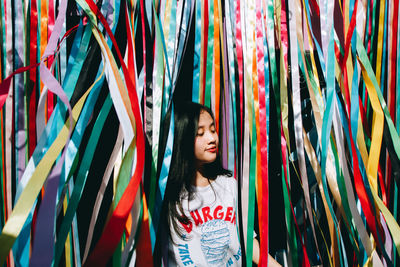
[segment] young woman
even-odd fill
[[[202,105],[190,102],[175,105],[175,117],[174,146],[167,187],[165,195],[164,209],[169,230],[168,255],[168,266],[241,266],[242,260],[242,253],[238,235],[236,215],[237,197],[237,183],[231,172],[223,168],[218,154],[219,142],[213,115],[210,109]],[[259,249],[258,242],[255,242],[253,261],[258,262]]]

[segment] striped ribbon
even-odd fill
[[[32,0],[0,2],[0,200],[0,262],[6,266],[51,265],[79,266],[84,265],[149,265],[160,234],[159,218],[173,148],[174,124],[163,121],[183,99],[208,105],[213,110],[221,143],[220,155],[224,166],[231,170],[238,180],[238,229],[242,246],[243,265],[252,266],[254,231],[260,241],[260,266],[267,266],[268,252],[281,263],[293,266],[364,266],[375,265],[396,266],[400,248],[398,214],[398,194],[400,163],[400,78],[400,31],[399,0],[384,1],[246,0],[222,0],[103,1],[96,4],[90,0],[64,1]],[[282,209],[283,219],[271,213],[275,206]],[[166,148],[159,146],[160,136],[167,136]],[[286,223],[278,232],[275,221]],[[89,213],[81,210],[89,206],[94,207]],[[277,185],[280,192],[270,192]]]

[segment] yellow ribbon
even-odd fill
[[[200,67],[199,84],[199,103],[204,103],[204,96],[203,89],[204,83],[203,81],[205,73],[204,72],[204,64],[206,63],[204,59],[204,50],[206,46],[204,38],[205,38],[205,34],[201,34],[201,45],[200,60],[200,64],[199,69]],[[201,33],[205,33],[205,22],[204,15],[206,11],[205,10],[205,1],[197,1],[196,5],[197,4],[201,4],[201,18],[202,16],[201,23]]]
[[[372,188],[371,191],[376,204],[382,213],[385,219],[391,234],[399,255],[400,255],[400,228],[393,216],[383,203],[377,194],[378,190],[377,185],[377,175],[379,159],[383,130],[384,120],[383,113],[376,91],[381,89],[375,88],[365,68],[361,62],[362,72],[369,96],[372,108],[374,112],[373,115],[373,119],[371,139],[371,146],[368,159],[367,172],[368,180]]]
[[[31,178],[28,182],[25,189],[22,193],[13,210],[11,215],[7,221],[0,236],[0,244],[2,244],[0,250],[0,264],[3,264],[13,244],[20,232],[35,201],[56,159],[65,145],[69,135],[69,131],[68,127],[70,118],[68,119],[61,130],[59,134],[47,152],[37,166]],[[73,127],[74,127],[87,96],[92,88],[90,88],[79,100],[72,110]]]
[[[48,24],[48,10],[47,1],[40,1],[41,8],[40,17],[40,57],[41,59],[46,49],[48,38],[47,28]],[[40,92],[42,92],[44,85],[41,81],[40,84]],[[47,101],[46,103],[46,111],[47,109]]]
[[[214,37],[213,35],[214,41],[214,53],[213,51],[214,59],[214,83],[211,88],[215,88],[214,108],[214,112],[216,123],[217,132],[219,132],[219,123],[220,115],[219,116],[220,105],[220,61],[220,25],[222,21],[219,20],[219,15],[220,11],[219,9],[220,5],[219,4],[220,0],[214,0]]]
[[[70,255],[71,253],[71,245],[70,247],[71,240],[70,235],[71,237],[71,233],[69,233],[66,240],[65,245],[65,263],[66,267],[70,267],[71,265]],[[63,210],[65,216],[65,214],[67,209],[68,203],[67,196],[65,196],[63,204]]]
[[[336,242],[336,239],[334,235],[335,232],[334,225],[332,218],[332,214],[330,212],[328,205],[326,201],[325,194],[323,189],[321,173],[321,169],[319,164],[313,147],[312,146],[311,141],[310,143],[309,139],[303,127],[304,145],[304,147],[310,162],[316,178],[317,180],[319,190],[321,194],[321,196],[325,210],[329,229],[330,234],[330,238],[332,242]],[[325,240],[325,238],[322,232],[320,233],[323,237],[328,256],[331,266],[333,265],[329,251],[328,246]],[[316,220],[317,222],[318,224],[318,220]]]
[[[386,1],[380,1],[380,5],[379,10],[380,10],[379,19],[379,26],[378,35],[377,48],[376,69],[376,76],[378,83],[379,86],[381,86],[381,76],[382,64],[383,44],[383,40],[384,30],[385,22],[384,24],[385,12],[385,5]]]

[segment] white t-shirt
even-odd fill
[[[186,215],[190,220],[190,224],[184,225],[178,221],[178,225],[182,227],[181,231],[183,235],[181,239],[171,226],[171,236],[175,243],[169,241],[169,266],[241,266],[241,251],[236,222],[237,184],[235,178],[231,177],[220,176],[207,187],[196,187],[193,200],[188,203],[187,196],[182,202],[182,206]]]

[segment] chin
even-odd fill
[[[216,160],[216,156],[214,157],[209,157],[201,159],[200,162],[203,164],[207,164],[212,163]]]
[[[214,162],[216,158],[215,158],[208,160],[207,163],[213,163]]]

